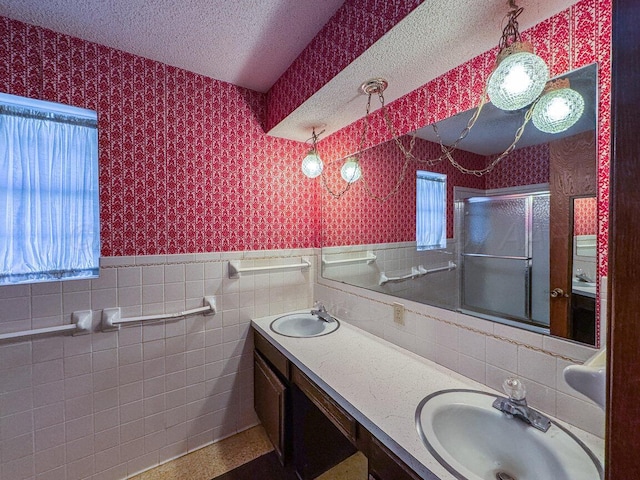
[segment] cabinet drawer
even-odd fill
[[[331,421],[355,446],[357,438],[357,424],[354,418],[344,410],[297,368],[294,365],[291,370],[291,380]]]
[[[265,359],[267,359],[278,372],[283,375],[286,380],[290,380],[290,363],[287,358],[262,336],[258,331],[254,329],[254,347],[262,354]]]

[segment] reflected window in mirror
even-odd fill
[[[446,248],[446,175],[425,171],[417,171],[416,200],[416,236],[417,250],[422,251]]]

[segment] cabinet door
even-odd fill
[[[258,353],[254,351],[254,408],[265,430],[273,445],[281,463],[284,464],[285,458],[285,432],[286,398],[286,387]]]
[[[378,441],[375,437],[371,436],[368,453],[369,475],[369,480],[418,480],[421,478],[407,466],[394,454]]]

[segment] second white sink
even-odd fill
[[[491,407],[496,396],[483,392],[468,390],[445,390],[426,397],[420,404],[416,412],[416,427],[425,445],[438,461],[459,480],[539,480],[543,479],[564,480],[599,480],[603,478],[602,468],[596,457],[583,443],[567,430],[554,422],[546,433]]]
[[[327,322],[309,313],[295,313],[279,317],[273,321],[270,325],[271,330],[281,335],[300,338],[315,337],[325,335],[337,330],[340,324],[335,318],[333,321]]]

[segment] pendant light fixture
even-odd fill
[[[301,166],[303,174],[310,178],[315,178],[321,174],[323,170],[323,162],[318,154],[316,145],[317,139],[319,135],[315,133],[315,126],[312,130],[312,136],[310,140],[312,141],[312,148],[311,148],[302,162],[302,166]]]
[[[499,44],[499,52],[494,70],[488,79],[487,92],[493,105],[502,110],[518,110],[529,105],[542,93],[546,83],[549,79],[549,70],[543,59],[533,53],[533,47],[531,43],[522,41],[518,28],[517,19],[524,9],[517,6],[514,0],[508,0],[510,10],[507,15],[507,24],[504,28]]]
[[[544,94],[537,102],[533,110],[532,121],[535,127],[541,131],[548,133],[554,134],[562,132],[568,129],[576,123],[582,115],[584,110],[584,99],[578,92],[570,88],[570,83],[568,79],[560,79],[549,83],[545,90]]]
[[[311,140],[312,146],[302,163],[302,171],[309,178],[321,177],[322,185],[333,198],[339,198],[346,193],[355,182],[362,179],[363,189],[367,195],[381,202],[396,194],[400,187],[405,177],[409,160],[415,159],[411,153],[415,140],[414,136],[408,149],[400,141],[397,134],[387,113],[383,93],[388,84],[384,78],[375,78],[365,81],[360,87],[360,91],[367,96],[367,101],[363,127],[360,137],[356,154],[347,158],[340,168],[340,176],[347,184],[337,192],[330,187],[323,167],[323,163],[318,154],[317,143],[321,131],[317,135],[313,127]],[[371,103],[371,99],[375,94],[381,103],[381,110],[384,121],[392,137],[405,158],[404,162],[400,170],[399,178],[393,188],[386,195],[380,195],[371,190],[367,182],[359,160],[359,155],[363,150],[367,137],[369,126]],[[335,162],[329,162],[330,165]]]
[[[542,132],[553,133],[562,132],[577,122],[583,112],[584,101],[579,93],[569,88],[568,82],[549,82],[549,69],[543,59],[533,53],[533,44],[522,40],[517,19],[524,9],[515,5],[515,0],[507,0],[510,9],[505,18],[507,22],[499,42],[499,51],[494,69],[488,79],[475,112],[455,142],[449,146],[444,145],[434,122],[433,127],[443,153],[436,158],[419,159],[412,153],[416,138],[415,132],[408,147],[404,145],[396,131],[386,109],[383,93],[389,84],[382,78],[376,78],[365,81],[360,87],[360,91],[368,96],[362,131],[356,153],[346,159],[339,170],[346,185],[337,190],[331,188],[316,146],[319,134],[312,131],[312,146],[302,163],[303,173],[310,178],[321,177],[322,186],[333,198],[341,198],[359,179],[365,194],[382,203],[398,192],[406,176],[409,162],[433,166],[447,159],[461,173],[480,177],[488,173],[515,149],[530,119]],[[469,169],[457,162],[453,154],[475,124],[487,100],[487,94],[495,107],[503,110],[512,111],[527,108],[521,124],[515,132],[513,141],[505,150],[482,169]],[[396,182],[385,195],[378,195],[370,186],[360,161],[360,154],[364,149],[368,131],[372,95],[377,95],[380,101],[382,117],[394,141],[404,157]]]
[[[362,174],[358,160],[354,158],[348,158],[343,165],[341,169],[341,176],[343,180],[349,183],[353,183],[359,180]]]

